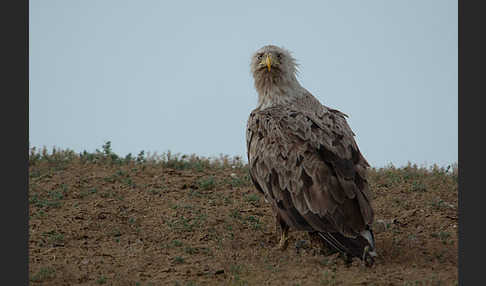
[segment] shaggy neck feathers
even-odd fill
[[[261,70],[254,73],[255,87],[258,93],[258,108],[262,109],[282,104],[287,104],[293,101],[303,94],[301,91],[303,89],[297,80],[294,74],[290,76],[285,77],[278,71],[272,72],[268,72],[265,70]]]

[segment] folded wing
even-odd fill
[[[318,112],[310,112],[289,106],[278,106],[260,110],[254,110],[250,115],[247,127],[247,147],[251,178],[259,190],[264,193],[274,209],[288,225],[298,230],[329,232],[338,232],[347,237],[355,237],[372,222],[374,214],[370,203],[371,199],[366,174],[368,164],[360,152],[354,139],[354,135],[347,123],[343,113],[323,106]]]

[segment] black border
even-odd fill
[[[2,103],[3,111],[0,116],[3,127],[2,134],[3,151],[2,162],[2,200],[3,205],[0,209],[0,218],[2,218],[2,284],[9,285],[28,285],[28,179],[28,151],[29,147],[28,134],[28,95],[29,87],[28,76],[29,72],[28,53],[28,43],[29,39],[28,30],[29,0],[17,1],[3,1],[0,8],[3,13],[0,19],[2,26],[2,75]]]
[[[486,105],[480,104],[486,93],[484,89],[484,65],[481,57],[485,50],[483,31],[484,9],[479,6],[473,6],[474,1],[458,0],[458,84],[459,90],[458,103],[459,173],[459,254],[458,259],[459,285],[479,285],[484,283],[484,256],[485,252],[483,235],[485,223],[484,218],[484,183],[479,182],[484,176],[485,167],[482,163],[485,144],[482,133],[486,130],[484,117],[486,113],[484,109]]]

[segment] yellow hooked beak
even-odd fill
[[[269,72],[270,72],[271,68],[272,61],[271,56],[272,55],[268,54],[266,56],[265,63],[267,67]]]

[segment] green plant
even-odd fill
[[[439,199],[441,198],[437,199],[431,202],[430,205],[434,208],[438,210],[442,209],[442,208],[446,207],[446,203],[441,199]]]
[[[451,234],[449,232],[441,231],[437,233],[432,233],[431,236],[435,238],[439,238],[443,244],[447,244],[451,236]]]
[[[337,281],[336,280],[336,273],[333,271],[326,270],[323,272],[323,276],[320,281],[321,285],[336,285]]]
[[[96,282],[96,283],[102,285],[100,284],[105,284],[107,281],[106,277],[102,275],[102,276],[97,279]]]
[[[250,226],[253,230],[258,230],[262,228],[262,224],[259,219],[258,217],[252,216],[248,216],[246,219]]]
[[[184,251],[188,254],[193,255],[191,254],[195,254],[199,251],[197,249],[189,246],[186,246],[184,249]]]
[[[211,177],[201,179],[198,183],[199,187],[203,190],[208,190],[213,189],[216,185],[215,180],[213,176],[209,176]]]
[[[422,182],[418,181],[414,181],[412,184],[411,191],[414,192],[426,192],[427,190],[426,185]]]
[[[223,196],[223,201],[224,205],[234,204],[233,203],[233,201],[228,197],[230,196]]]
[[[174,263],[179,264],[185,263],[183,262],[185,261],[183,257],[179,256],[176,256],[174,259]]]
[[[42,282],[48,279],[55,277],[55,272],[53,268],[49,267],[42,267],[38,272],[31,276],[30,280],[33,282]]]
[[[196,190],[190,189],[189,192],[189,197],[194,197],[198,198],[202,197],[202,193]]]
[[[45,232],[42,234],[47,240],[50,244],[57,245],[62,244],[64,241],[64,235],[54,230],[47,232]]]
[[[39,194],[33,194],[29,199],[29,203],[39,208],[48,208],[52,207],[53,208],[57,208],[61,207],[61,202],[58,200],[49,200],[45,198],[40,197]]]
[[[147,192],[152,195],[157,195],[161,193],[161,191],[157,189],[148,189]]]
[[[143,150],[142,151],[141,150],[137,156],[137,160],[136,158],[137,163],[144,163],[146,162],[145,153]]]
[[[237,219],[242,219],[242,217],[239,210],[237,209],[233,209],[230,214],[230,217]]]
[[[176,246],[177,247],[183,246],[182,245],[183,243],[181,241],[177,240],[173,240],[172,243],[172,245]]]
[[[91,188],[87,190],[81,191],[80,195],[82,199],[83,198],[84,198],[90,195],[98,193],[97,192],[97,188],[95,187],[93,188]]]
[[[257,194],[252,194],[254,193],[247,195],[245,199],[250,203],[255,204],[258,202],[259,202],[260,198]]]

